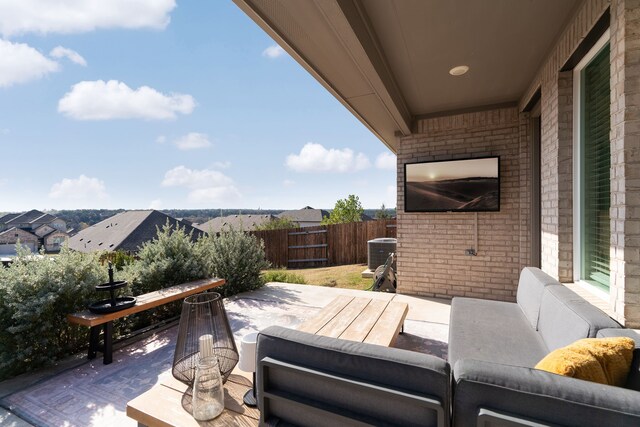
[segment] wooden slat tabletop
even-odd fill
[[[353,299],[353,297],[343,296],[338,296],[325,307],[321,311],[318,315],[308,320],[299,326],[298,330],[309,333],[315,334],[344,309]]]
[[[349,326],[340,336],[341,339],[363,342],[367,337],[374,326],[378,321],[387,306],[389,302],[382,300],[371,300],[369,303],[356,319]]]
[[[316,333],[320,335],[338,338],[341,336],[343,332],[347,329],[367,306],[371,300],[366,298],[354,298],[343,310],[321,329]]]
[[[386,346],[393,346],[405,320],[408,312],[408,305],[404,303],[391,301],[383,299],[373,299],[341,295],[334,299],[315,316],[300,325],[298,330],[314,334]]]
[[[183,406],[183,400],[187,386],[171,377],[167,378],[153,388],[129,402],[126,411],[127,415],[142,424],[151,427],[171,427],[234,426],[242,426],[253,427],[259,424],[259,412],[257,408],[249,408],[243,404],[243,396],[251,387],[251,381],[239,375],[231,374],[225,385],[225,410],[221,415],[213,420],[205,422],[197,422]],[[188,398],[185,399],[185,406],[189,409]]]
[[[394,345],[408,312],[408,306],[406,303],[396,302],[390,302],[364,341],[365,343],[369,343],[387,346],[392,346]]]

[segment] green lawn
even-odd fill
[[[283,269],[265,270],[267,281],[285,281],[291,283],[300,283],[299,279],[302,278],[305,284],[362,290],[370,287],[374,279],[362,278],[361,273],[368,267],[364,264],[356,264],[352,265],[348,265],[329,267],[302,269],[293,269],[289,270]]]

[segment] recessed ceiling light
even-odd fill
[[[462,66],[456,66],[449,70],[449,74],[453,76],[459,76],[463,75],[469,71],[469,67],[465,65],[460,65]]]

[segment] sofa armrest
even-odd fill
[[[479,412],[484,409],[522,420],[522,425],[531,425],[536,422],[543,425],[590,426],[602,426],[605,419],[608,425],[638,425],[640,421],[640,393],[632,390],[589,382],[562,376],[531,368],[504,365],[469,359],[464,359],[457,362],[454,368],[454,426],[476,426]],[[486,423],[482,425],[490,426],[494,424]]]
[[[432,356],[408,351],[314,335],[281,327],[270,327],[259,333],[257,345],[257,390],[262,423],[267,423],[277,419],[286,423],[310,425],[325,425],[329,422],[339,425],[357,425],[361,423],[380,425],[413,425],[442,426],[449,425],[450,415],[450,368],[445,361]]]

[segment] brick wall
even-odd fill
[[[611,192],[611,282],[609,306],[617,320],[628,326],[640,327],[640,0],[587,0],[579,8],[545,61],[519,104],[522,109],[536,90],[541,89],[542,153],[542,269],[563,281],[572,281],[573,260],[572,237],[573,233],[572,182],[572,83],[571,72],[560,72],[562,67],[607,8],[610,7],[611,59]]]
[[[613,0],[611,6],[611,131],[610,135],[612,164],[611,179],[612,198],[611,203],[611,277],[610,304],[616,314],[618,320],[631,327],[640,327],[640,0]]]
[[[519,272],[529,258],[528,229],[529,168],[528,139],[519,136],[528,134],[526,121],[522,121],[516,108],[503,108],[492,110],[426,119],[418,121],[416,134],[400,140],[398,154],[398,288],[401,293],[440,297],[465,296],[514,301]],[[500,155],[501,199],[501,212],[460,213],[404,213],[404,164],[422,161],[456,159]],[[465,249],[475,246],[476,214],[478,225],[478,256],[465,256]]]
[[[520,109],[524,107],[535,91],[541,89],[541,202],[542,206],[541,219],[541,268],[546,272],[564,282],[573,282],[573,130],[573,80],[571,71],[561,72],[562,67],[609,6],[609,0],[587,0],[580,7],[567,25],[520,102]]]

